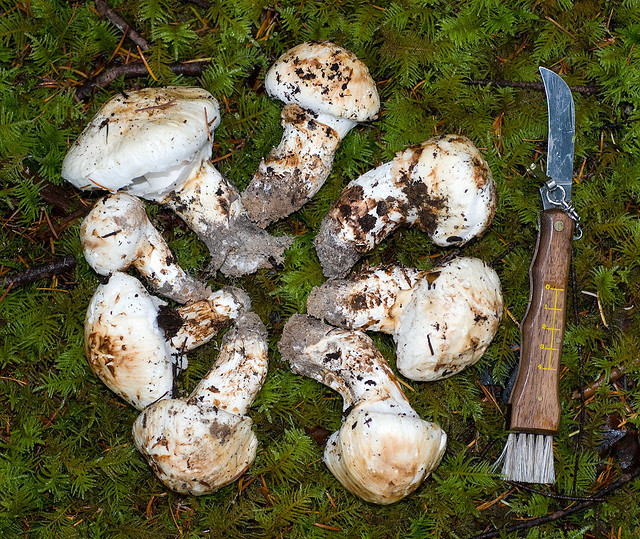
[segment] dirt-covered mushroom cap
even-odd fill
[[[160,233],[149,220],[143,202],[138,198],[126,193],[115,193],[99,200],[84,220],[80,232],[83,253],[90,266],[100,275],[107,276],[117,271],[125,271],[132,265],[136,267],[157,293],[181,303],[207,298],[211,293],[211,289],[205,284],[188,275],[177,263],[175,257]]]
[[[444,453],[447,437],[444,431],[436,424],[422,420],[411,406],[401,389],[395,376],[371,339],[361,332],[337,329],[309,316],[293,315],[286,324],[278,346],[283,358],[289,362],[293,371],[312,378],[339,392],[343,398],[343,425],[329,439],[325,448],[324,461],[335,476],[349,491],[372,503],[383,504],[393,503],[412,493],[438,464]]]
[[[394,335],[397,345],[397,367],[400,372],[410,379],[428,381],[446,378],[477,362],[485,352],[496,333],[503,313],[503,298],[499,278],[495,271],[479,259],[471,258],[457,258],[431,272],[417,283],[409,298],[406,292],[401,295],[394,315],[399,320]]]
[[[265,87],[269,95],[288,104],[296,103],[304,109],[358,122],[362,122],[370,119],[377,114],[380,104],[376,86],[365,64],[351,52],[335,44],[328,42],[307,42],[294,47],[281,56],[268,71],[265,80]]]
[[[149,294],[136,278],[117,271],[110,277],[108,282],[98,287],[88,307],[85,322],[85,353],[92,371],[113,391],[136,408],[143,409],[152,403],[172,396],[175,375],[188,365],[185,353],[209,341],[215,335],[250,306],[249,297],[239,289],[228,287],[212,293],[207,300],[197,301],[175,309],[168,308],[165,302]]]
[[[422,420],[416,415],[372,412],[365,407],[357,407],[347,417],[339,430],[328,439],[323,460],[331,471],[346,489],[369,502],[385,505],[399,501],[415,490],[438,465],[444,453],[447,439],[446,434],[435,424]],[[364,428],[357,427],[365,424]]]
[[[462,245],[485,231],[494,215],[497,202],[497,191],[490,169],[478,150],[467,137],[456,135],[448,135],[433,138],[398,153],[393,160],[370,171],[349,183],[324,219],[315,240],[315,247],[327,277],[344,277],[362,254],[371,250],[399,226],[415,226],[427,233],[437,246]]]
[[[185,165],[200,156],[209,157],[211,150],[212,132],[221,120],[217,101],[204,89],[192,87],[165,87],[161,88],[147,88],[118,94],[107,101],[71,147],[64,160],[61,173],[63,178],[82,190],[107,190],[112,192],[125,190],[139,196],[148,197],[165,189],[180,178]]]
[[[266,328],[255,313],[247,313],[239,318],[235,327],[225,335],[219,357],[210,371],[187,399],[163,400],[147,408],[136,420],[133,427],[134,442],[162,482],[177,492],[198,495],[208,494],[237,479],[248,468],[255,458],[258,441],[252,430],[252,420],[245,414],[263,384],[268,368],[268,348]]]
[[[497,205],[497,192],[490,168],[473,142],[465,136],[448,135],[435,138],[404,151],[395,157],[393,175],[399,177],[408,173],[412,176],[412,186],[406,189],[407,196],[415,208],[410,210],[409,222],[415,220],[419,228],[427,232],[434,243],[441,246],[462,245],[483,232],[492,220]],[[418,192],[412,194],[411,189],[415,186]]]

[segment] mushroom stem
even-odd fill
[[[237,321],[234,337],[227,340],[216,362],[209,372],[199,383],[189,398],[203,405],[216,406],[230,413],[241,415],[246,413],[263,384],[268,370],[268,352],[267,331],[257,315],[252,314],[244,316]]]
[[[122,192],[104,197],[99,200],[85,219],[81,228],[81,239],[84,256],[93,269],[99,274],[107,276],[117,271],[126,271],[132,264],[148,282],[157,293],[181,303],[203,299],[211,295],[211,288],[189,275],[177,264],[174,256],[163,237],[148,218],[143,202],[134,196]]]
[[[344,411],[363,401],[371,403],[388,401],[401,412],[417,415],[410,406],[399,385],[395,376],[371,339],[363,333],[354,331],[347,331],[331,327],[316,319],[302,315],[293,315],[287,323],[278,346],[282,356],[288,360],[294,372],[311,378],[337,391],[344,399]]]
[[[262,160],[251,182],[242,194],[242,201],[250,219],[259,226],[264,228],[271,223],[277,221],[298,210],[315,195],[324,183],[330,172],[335,154],[341,140],[356,123],[348,119],[336,118],[306,110],[296,104],[286,105],[282,112],[283,136],[278,147],[273,149],[265,160]]]
[[[487,164],[468,138],[456,135],[448,135],[431,139],[398,153],[393,160],[366,173],[349,184],[323,220],[315,241],[315,246],[326,277],[344,277],[362,254],[368,252],[401,225],[414,226],[427,233],[437,245],[443,246],[464,244],[487,228],[494,214],[497,200],[495,184]]]
[[[235,480],[248,468],[255,458],[258,441],[252,430],[252,420],[244,414],[260,389],[267,372],[267,336],[265,327],[255,313],[246,313],[239,318],[236,327],[225,335],[219,357],[209,374],[200,382],[188,399],[163,400],[148,407],[133,423],[133,436],[136,446],[149,463],[158,477],[170,488],[181,493],[199,495],[208,494]]]
[[[438,425],[422,420],[410,405],[391,370],[371,339],[362,333],[336,329],[308,316],[293,315],[285,326],[279,348],[283,358],[289,362],[293,371],[312,378],[338,391],[344,398],[343,424],[339,431],[332,434],[327,443],[324,454],[324,462],[346,489],[368,501],[380,504],[389,504],[399,500],[414,491],[439,462],[444,452],[447,436]]]
[[[403,291],[410,290],[424,273],[417,269],[398,266],[391,267],[378,267],[363,271],[349,280],[331,279],[312,290],[307,299],[307,313],[333,325],[346,328],[376,331],[391,333],[398,321],[391,316],[392,309],[397,308],[399,294]]]
[[[290,246],[292,237],[275,237],[251,223],[242,204],[236,187],[219,173],[209,161],[203,160],[193,166],[186,181],[164,195],[158,202],[167,205],[177,213],[208,247],[212,258],[210,269],[219,271],[228,276],[239,276],[252,273],[259,269],[282,263],[284,250]]]

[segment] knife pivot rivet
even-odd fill
[[[554,226],[555,230],[559,232],[563,230],[564,228],[564,222],[563,222],[559,220],[557,221],[555,221]]]

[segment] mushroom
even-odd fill
[[[263,227],[284,217],[299,209],[316,194],[329,175],[336,150],[344,137],[357,123],[373,119],[379,110],[379,98],[375,84],[366,66],[351,52],[331,42],[311,42],[298,45],[281,56],[266,74],[265,87],[268,94],[286,104],[282,112],[284,133],[281,142],[260,165],[250,184],[242,194],[242,199],[252,221]]]
[[[324,453],[324,461],[330,470],[347,490],[369,502],[386,505],[398,501],[414,491],[438,464],[445,450],[447,435],[438,425],[422,420],[408,402],[391,370],[371,339],[362,332],[337,329],[309,316],[293,315],[286,324],[278,346],[283,358],[289,362],[293,371],[322,383],[339,392],[344,399],[342,427],[328,438]]]
[[[148,407],[133,423],[133,436],[135,444],[163,483],[176,492],[198,495],[208,494],[235,480],[246,471],[255,458],[258,440],[252,430],[252,419],[245,414],[263,384],[268,368],[268,349],[266,329],[256,314],[246,313],[239,317],[234,328],[225,335],[219,356],[209,373],[203,378],[188,398],[163,400]]]
[[[433,138],[398,153],[393,160],[370,171],[349,183],[323,220],[314,242],[325,276],[336,278],[344,277],[361,256],[372,249],[398,227],[415,225],[440,246],[461,245],[483,232],[488,226],[495,212],[497,200],[496,188],[490,169],[478,150],[468,138],[457,135],[446,135]]]
[[[91,300],[87,311],[85,323],[85,353],[92,371],[113,391],[136,408],[142,409],[154,402],[172,396],[175,374],[188,366],[185,353],[209,341],[224,327],[250,307],[250,300],[243,291],[230,287],[212,293],[208,299],[199,301],[174,309],[167,307],[165,302],[149,294],[137,279],[124,273],[115,272],[106,284],[100,285]]]
[[[184,271],[176,262],[175,258],[159,231],[154,227],[147,215],[144,204],[137,197],[121,192],[101,198],[86,217],[80,229],[81,242],[85,258],[93,269],[100,275],[107,276],[117,271],[125,271],[132,265],[143,275],[157,293],[180,303],[205,299],[212,293],[210,287],[188,275]]]
[[[503,300],[499,278],[494,270],[477,258],[456,258],[432,270],[425,271],[397,266],[371,268],[347,280],[330,280],[312,290],[307,301],[307,312],[332,324],[352,329],[379,331],[393,335],[397,345],[397,367],[402,374],[413,380],[430,381],[448,377],[477,362],[489,346],[498,328],[503,312]]]
[[[186,87],[144,88],[116,96],[105,103],[68,152],[62,166],[62,176],[80,189],[91,190],[124,191],[168,206],[177,213],[208,247],[213,258],[211,268],[233,276],[283,262],[282,254],[293,240],[285,237],[273,237],[250,222],[240,204],[238,190],[206,161],[211,156],[213,131],[220,121],[218,102],[204,89]]]

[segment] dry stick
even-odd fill
[[[542,496],[550,498],[555,499],[566,501],[604,501],[604,497],[594,496],[571,496],[542,491],[529,486],[529,484],[512,481],[507,481],[508,483],[517,488]]]
[[[82,207],[66,216],[58,222],[56,228],[41,227],[41,229],[36,232],[36,237],[45,240],[54,232],[59,235],[72,225],[79,219],[85,216],[93,207],[94,203]]]
[[[488,264],[492,268],[496,266],[505,257],[509,254],[519,245],[519,241],[515,241],[510,244],[509,244],[505,250],[501,253],[492,261]]]
[[[14,289],[18,286],[31,283],[51,276],[63,273],[73,268],[76,264],[76,258],[72,255],[62,257],[58,257],[48,264],[31,268],[27,270],[4,278],[0,283],[0,287],[10,286]]]
[[[136,61],[131,63],[109,67],[105,69],[97,75],[90,78],[81,85],[77,87],[75,96],[78,101],[82,101],[88,98],[95,88],[106,88],[116,79],[123,76],[127,79],[142,77],[148,75],[148,70],[142,61]],[[197,76],[201,75],[205,67],[209,62],[204,60],[203,62],[173,63],[168,66],[174,74],[187,76]]]
[[[106,0],[95,0],[95,5],[98,12],[101,17],[106,19],[119,29],[122,32],[135,44],[143,50],[148,50],[150,47],[149,43],[120,16],[110,8]]]
[[[600,492],[597,497],[590,498],[578,504],[542,517],[535,518],[500,530],[496,529],[475,536],[471,539],[491,539],[500,535],[528,529],[561,519],[572,514],[583,510],[600,501],[607,495],[615,491],[639,476],[640,476],[640,466],[633,471],[624,474],[608,488]]]
[[[484,460],[484,458],[491,449],[495,444],[496,443],[496,439],[491,439],[489,442],[481,452],[476,456],[472,457],[472,462],[480,462]]]
[[[463,81],[466,85],[473,85],[486,86],[493,85],[499,87],[525,88],[544,91],[544,85],[538,82],[516,81],[500,81],[483,79],[479,80],[470,80],[472,79]],[[599,90],[594,86],[570,86],[570,90],[574,93],[579,93],[587,95],[595,95]]]
[[[596,381],[592,382],[589,386],[585,387],[584,386],[572,393],[572,399],[582,399],[582,396],[587,399],[594,395],[603,383],[607,382],[611,383],[617,381],[625,375],[625,368],[624,365],[616,368],[612,368],[608,378],[603,373]]]

